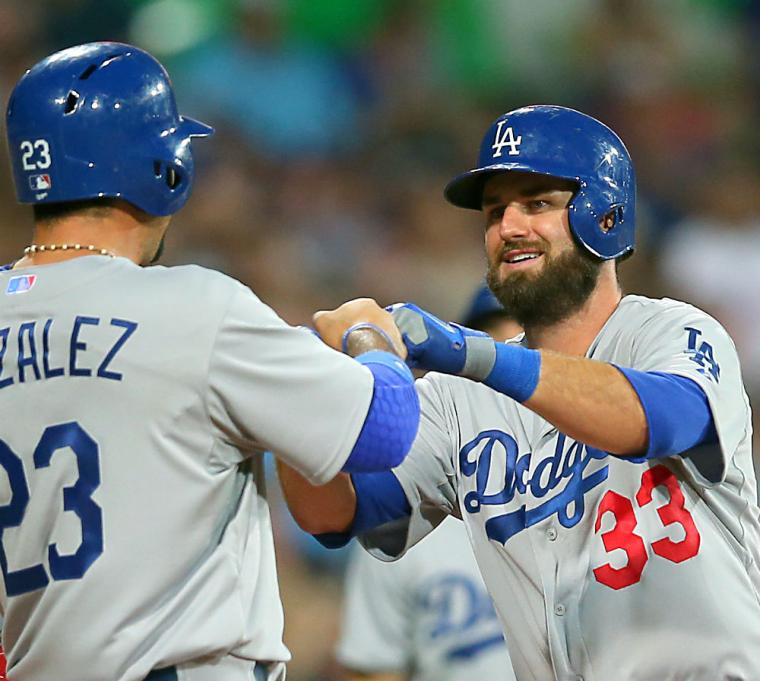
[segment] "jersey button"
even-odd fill
[[[558,534],[557,530],[553,527],[549,527],[546,532],[546,536],[549,541],[555,541],[558,535]]]
[[[565,606],[562,604],[558,604],[556,605],[555,606],[554,611],[557,616],[562,616],[565,614],[566,610]]]

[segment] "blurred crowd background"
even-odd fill
[[[639,187],[638,249],[620,269],[626,291],[688,300],[716,315],[730,330],[742,356],[747,390],[760,411],[760,155],[760,2],[749,0],[238,0],[0,0],[0,97],[4,104],[15,81],[29,66],[52,51],[90,40],[125,40],[149,50],[166,65],[175,83],[180,111],[216,126],[217,136],[197,143],[197,185],[189,204],[176,219],[167,242],[165,264],[196,263],[215,268],[242,280],[292,324],[308,323],[312,312],[364,294],[384,304],[409,299],[447,318],[458,319],[484,271],[481,216],[451,207],[441,199],[445,181],[474,163],[483,131],[499,113],[530,103],[554,103],[578,108],[609,123],[627,143],[637,167]],[[281,585],[286,611],[286,638],[295,655],[288,677],[294,681],[337,679],[330,650],[337,631],[345,550],[328,554],[294,528],[281,508],[273,479]],[[30,211],[15,205],[5,145],[0,163],[0,250],[4,262],[18,258],[30,235]]]

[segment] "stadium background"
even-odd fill
[[[371,295],[383,303],[409,299],[447,318],[459,318],[484,269],[480,216],[449,207],[440,195],[447,178],[474,164],[481,135],[491,120],[504,111],[529,103],[554,103],[579,108],[608,122],[625,140],[636,164],[639,184],[638,252],[620,268],[626,291],[686,299],[717,315],[733,335],[743,360],[747,388],[756,406],[760,395],[760,147],[760,1],[743,0],[328,0],[0,0],[0,97],[3,103],[23,70],[51,51],[91,40],[126,40],[147,49],[165,63],[175,83],[180,110],[217,127],[217,137],[197,143],[198,178],[194,196],[175,222],[167,242],[166,264],[197,263],[218,269],[242,280],[292,324],[307,323],[313,310],[332,307],[356,295]],[[273,493],[281,585],[286,611],[286,638],[295,655],[288,677],[293,681],[335,680],[329,651],[336,634],[344,552],[328,553],[296,531]],[[5,263],[19,257],[29,238],[30,212],[15,205],[5,145],[0,152],[0,256]]]

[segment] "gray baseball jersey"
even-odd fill
[[[127,259],[90,256],[46,266],[0,273],[0,412],[0,560],[4,578],[0,604],[5,617],[3,637],[13,681],[131,681],[145,678],[150,669],[195,660],[180,677],[188,681],[205,678],[199,658],[224,671],[216,680],[250,679],[251,665],[220,661],[220,655],[229,660],[287,660],[271,530],[262,465],[262,451],[272,450],[313,481],[326,481],[337,473],[353,446],[371,400],[373,380],[369,369],[330,349],[306,331],[288,326],[247,288],[225,276],[195,266],[140,268]]]
[[[626,296],[587,351],[590,358],[647,371],[662,371],[690,378],[704,390],[713,414],[720,444],[699,446],[682,456],[645,461],[619,458],[569,439],[529,409],[477,382],[432,373],[418,382],[424,416],[412,452],[396,473],[413,508],[412,519],[386,526],[362,539],[380,557],[397,556],[434,528],[447,513],[464,517],[478,563],[503,623],[518,681],[701,680],[760,680],[760,532],[756,487],[751,460],[751,417],[734,345],[720,324],[699,310],[682,302]]]
[[[337,648],[337,658],[346,667],[364,673],[394,672],[403,675],[409,674],[410,681],[471,681],[475,679],[490,679],[494,681],[515,681],[499,622],[473,556],[463,522],[448,517],[436,531],[415,547],[400,561],[388,564],[375,560],[357,546],[351,556],[347,577],[341,636]]]

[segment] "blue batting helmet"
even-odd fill
[[[20,203],[57,203],[105,197],[121,198],[152,215],[165,216],[177,212],[188,199],[193,184],[194,166],[190,138],[213,134],[213,128],[178,113],[169,76],[161,64],[145,51],[129,45],[111,42],[98,42],[65,49],[46,58],[26,72],[12,92],[7,111],[7,131],[17,196]]]
[[[635,174],[631,158],[621,139],[609,128],[594,118],[569,108],[546,105],[537,105],[520,108],[502,115],[491,126],[483,139],[477,167],[454,178],[445,188],[445,198],[456,206],[481,210],[484,183],[492,176],[507,171],[519,171],[552,176],[577,182],[578,188],[568,206],[570,227],[574,236],[588,251],[602,259],[613,259],[632,253],[635,243]]]

